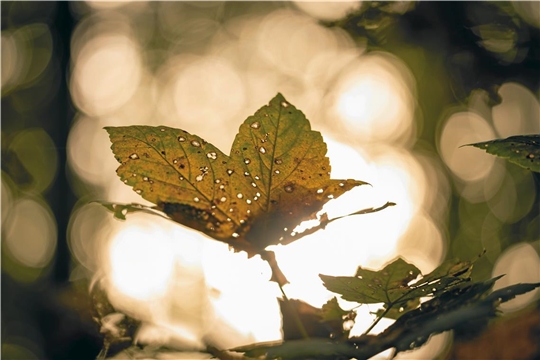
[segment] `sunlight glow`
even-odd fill
[[[477,142],[491,140],[495,137],[494,132],[485,119],[478,114],[473,112],[459,112],[450,116],[444,125],[440,140],[440,152],[443,159],[452,172],[461,179],[465,181],[476,181],[485,178],[489,173],[496,158],[473,147],[460,147],[460,146]]]
[[[75,104],[87,114],[92,115],[101,115],[113,111],[127,102],[134,93],[141,78],[141,69],[140,56],[137,48],[132,39],[124,35],[104,35],[92,39],[85,43],[78,55],[71,82],[72,96]]]
[[[145,227],[132,226],[115,235],[111,245],[110,264],[112,271],[112,280],[119,290],[134,298],[141,299],[147,299],[165,292],[170,281],[174,266],[174,259],[170,242],[158,228],[152,231]]]
[[[413,112],[413,97],[414,87],[409,70],[396,58],[384,53],[372,53],[363,56],[347,67],[341,74],[335,87],[336,102],[332,111],[343,123],[344,131],[351,132],[365,140],[404,141],[408,140],[414,133]]]

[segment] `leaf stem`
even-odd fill
[[[381,315],[377,317],[369,327],[363,334],[363,335],[367,335],[380,321],[390,310],[392,307],[393,306],[388,306]]]

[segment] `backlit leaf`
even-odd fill
[[[251,256],[261,253],[267,246],[277,244],[286,237],[290,237],[292,230],[303,221],[316,218],[316,213],[332,198],[336,198],[354,187],[366,183],[355,180],[330,180],[330,165],[326,153],[327,149],[320,133],[312,130],[304,114],[278,94],[270,103],[259,110],[242,124],[233,144],[230,155],[225,154],[203,139],[185,131],[163,126],[154,127],[148,126],[107,127],[116,159],[121,164],[116,171],[121,180],[175,221],[204,233],[215,239],[226,242],[238,251],[244,250]]]
[[[337,277],[320,275],[325,285],[330,291],[338,293],[346,300],[365,304],[374,303],[383,303],[385,307],[375,313],[380,316],[397,319],[407,312],[416,308],[420,305],[420,298],[429,297],[443,293],[463,282],[468,280],[473,265],[476,260],[468,261],[462,261],[455,259],[446,261],[430,273],[422,277],[420,271],[413,265],[399,258],[379,271],[375,271],[359,268],[355,277]]]
[[[499,139],[490,141],[471,144],[468,145],[482,149],[491,154],[496,155],[520,166],[536,172],[540,172],[540,135],[524,135],[522,136],[514,136],[504,139]]]

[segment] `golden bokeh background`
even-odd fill
[[[93,200],[146,203],[116,177],[116,164],[104,126],[165,125],[196,133],[227,153],[242,121],[279,92],[303,112],[327,142],[333,178],[356,178],[373,185],[359,188],[324,206],[331,218],[391,201],[398,205],[370,215],[347,217],[298,242],[272,248],[290,283],[284,287],[287,295],[319,307],[333,296],[323,286],[317,274],[350,275],[360,266],[377,269],[399,255],[428,273],[448,257],[471,258],[487,249],[472,273],[477,280],[507,273],[495,286],[540,281],[540,224],[538,195],[540,176],[463,144],[520,134],[540,133],[539,70],[530,65],[538,49],[540,14],[538,3],[476,3],[456,5],[434,3],[306,2],[102,2],[84,1],[76,2],[2,2],[2,188],[2,353],[5,358],[95,358],[100,347],[99,328],[92,321],[88,293],[91,283],[104,287],[114,308],[144,322],[136,339],[197,351],[210,344],[224,348],[280,338],[279,291],[264,260],[230,251],[226,245],[163,219],[143,214],[132,214],[120,222]],[[441,352],[450,339],[445,333],[432,339],[426,347],[398,358],[430,358]],[[370,324],[375,306],[361,306],[352,334],[360,334]],[[464,27],[458,21],[466,21],[474,48],[464,46],[444,26]],[[539,298],[537,292],[509,301],[503,311],[517,311]],[[490,10],[508,22],[485,20]],[[443,17],[451,7],[465,18]],[[382,321],[373,331],[380,331],[391,322]]]

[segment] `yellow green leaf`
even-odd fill
[[[107,127],[115,156],[120,165],[116,172],[123,182],[175,221],[204,233],[217,240],[226,242],[238,251],[244,250],[251,256],[260,253],[269,245],[276,245],[304,220],[313,219],[322,206],[332,198],[336,198],[354,187],[366,183],[355,180],[330,180],[330,164],[326,154],[326,146],[320,133],[312,130],[304,114],[278,94],[268,105],[263,107],[243,123],[235,139],[229,156],[201,138],[186,131],[163,126],[154,127],[146,126]]]

